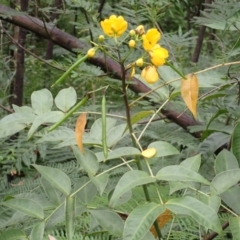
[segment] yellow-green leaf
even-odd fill
[[[87,121],[86,114],[87,113],[84,113],[80,115],[77,120],[75,130],[75,135],[77,144],[81,152],[84,153],[84,150],[82,140],[85,127]]]
[[[197,111],[197,105],[199,88],[198,79],[196,75],[194,74],[188,74],[186,77],[186,79],[182,79],[181,88],[181,94],[184,101],[187,106],[194,116],[196,119]]]

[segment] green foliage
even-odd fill
[[[171,61],[174,67],[166,66],[157,67],[161,77],[158,83],[150,85],[138,76],[141,82],[153,90],[147,95],[148,99],[130,93],[127,81],[125,86],[121,86],[116,80],[114,75],[105,76],[103,70],[84,61],[88,58],[81,49],[78,58],[56,47],[54,51],[55,59],[47,62],[63,70],[65,74],[52,70],[48,74],[48,67],[43,63],[29,56],[25,59],[26,67],[26,90],[24,106],[12,106],[13,112],[7,115],[1,109],[0,132],[0,239],[49,239],[48,234],[57,239],[71,240],[118,239],[129,240],[154,239],[152,225],[156,226],[166,209],[173,215],[156,230],[160,239],[192,239],[205,238],[212,230],[220,235],[215,239],[220,239],[231,233],[236,240],[240,233],[240,205],[239,134],[239,60],[239,15],[238,4],[226,0],[213,2],[207,11],[201,11],[197,6],[198,1],[126,1],[107,1],[101,13],[98,12],[99,1],[73,1],[67,0],[64,11],[59,10],[58,26],[70,31],[69,22],[77,30],[78,37],[87,43],[91,40],[90,31],[94,41],[102,32],[99,27],[100,15],[103,19],[113,13],[124,16],[132,29],[141,24],[160,27],[163,31],[162,36],[162,45],[169,50]],[[198,117],[202,124],[184,129],[162,117],[160,111],[166,107],[183,112],[187,109],[180,98],[180,85],[179,76],[174,68],[184,73],[197,72],[200,86],[200,98],[198,104]],[[139,46],[132,55],[127,45],[127,36],[114,41],[107,39],[103,44],[98,46],[102,52],[116,60],[125,67],[134,62],[136,58],[144,54]],[[8,55],[2,51],[1,72],[1,105],[7,105],[10,76],[13,72],[12,65],[4,57]],[[80,151],[76,143],[74,128],[76,117],[83,112],[88,112],[88,123],[82,138],[85,152]],[[197,24],[205,25],[207,29],[200,59],[197,65],[191,63],[189,52],[193,52],[199,26]],[[40,9],[43,15],[55,10],[48,3],[43,1]],[[143,157],[141,151],[154,147],[156,154],[148,159]],[[222,231],[221,224],[229,220],[229,229]],[[47,90],[54,81],[56,86],[52,91]],[[41,53],[42,45],[32,47]],[[10,175],[16,175],[16,179],[9,182]],[[201,131],[201,138],[193,137]],[[194,16],[194,23],[189,20]],[[222,146],[228,148],[221,151]]]

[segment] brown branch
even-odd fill
[[[206,240],[211,240],[218,236],[218,233],[214,232],[209,234],[203,239]],[[226,222],[222,225],[222,229],[224,230],[229,226],[229,222],[228,221]]]
[[[85,53],[91,46],[83,42],[71,35],[67,33],[62,31],[56,27],[52,28],[52,26],[48,24],[43,22],[37,18],[27,15],[20,14],[19,12],[12,9],[3,5],[0,5],[0,19],[26,29],[30,31],[38,34],[47,39],[51,39],[55,43],[60,46],[74,53],[81,51]],[[119,64],[111,59],[100,54],[95,57],[90,59],[89,62],[93,64],[102,68],[106,72],[110,72],[115,79],[121,80],[122,78],[121,68]],[[163,108],[162,113],[169,119],[185,129],[191,126],[198,124],[196,121],[186,114],[182,114],[180,117],[180,113],[170,109],[168,105],[167,108]],[[129,88],[136,93],[146,93],[151,90],[139,80],[136,78],[132,78]],[[194,134],[194,136],[199,137],[199,134]],[[125,77],[128,79],[128,75]]]
[[[194,52],[194,53],[192,57],[192,62],[196,63],[198,62],[202,47],[203,42],[206,29],[206,26],[202,25],[199,30],[197,42]],[[206,0],[205,3],[207,4],[211,4],[212,2],[212,0]],[[209,8],[205,7],[205,11],[206,10]]]

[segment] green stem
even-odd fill
[[[167,65],[171,67],[175,72],[179,74],[182,78],[186,79],[186,76],[177,69],[174,65],[167,61],[166,64]]]
[[[133,145],[136,148],[138,148],[137,143],[133,135],[134,134],[131,122],[130,108],[129,107],[126,88],[127,87],[126,83],[125,70],[124,63],[121,59],[120,54],[118,49],[118,51],[119,61],[121,66],[122,78],[122,85],[123,97],[126,110],[126,115],[128,128],[130,133]],[[151,200],[149,192],[146,185],[143,185],[143,190],[147,201],[151,202]],[[162,237],[161,231],[160,229],[157,221],[155,221],[154,224],[157,234],[160,240]],[[140,157],[137,155],[135,156],[136,160],[137,168],[140,170],[142,170],[141,162],[140,161]]]
[[[86,54],[85,56],[76,61],[61,77],[50,87],[53,87],[58,84],[62,82],[76,67],[87,59],[88,57]]]
[[[72,115],[73,115],[74,112],[83,105],[85,104],[88,99],[87,95],[86,97],[85,97],[76,105],[59,121],[56,123],[51,127],[50,127],[48,131],[50,132],[57,128],[60,125],[65,121]]]

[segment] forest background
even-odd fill
[[[178,0],[144,1],[84,0],[23,0],[8,1],[0,0],[0,55],[0,213],[0,239],[58,240],[63,239],[122,239],[126,240],[153,239],[239,239],[240,233],[240,167],[240,126],[239,122],[240,98],[239,70],[240,38],[240,2],[236,0]],[[146,44],[152,30],[158,36],[151,50]],[[118,24],[110,19],[112,15],[118,16]]]

